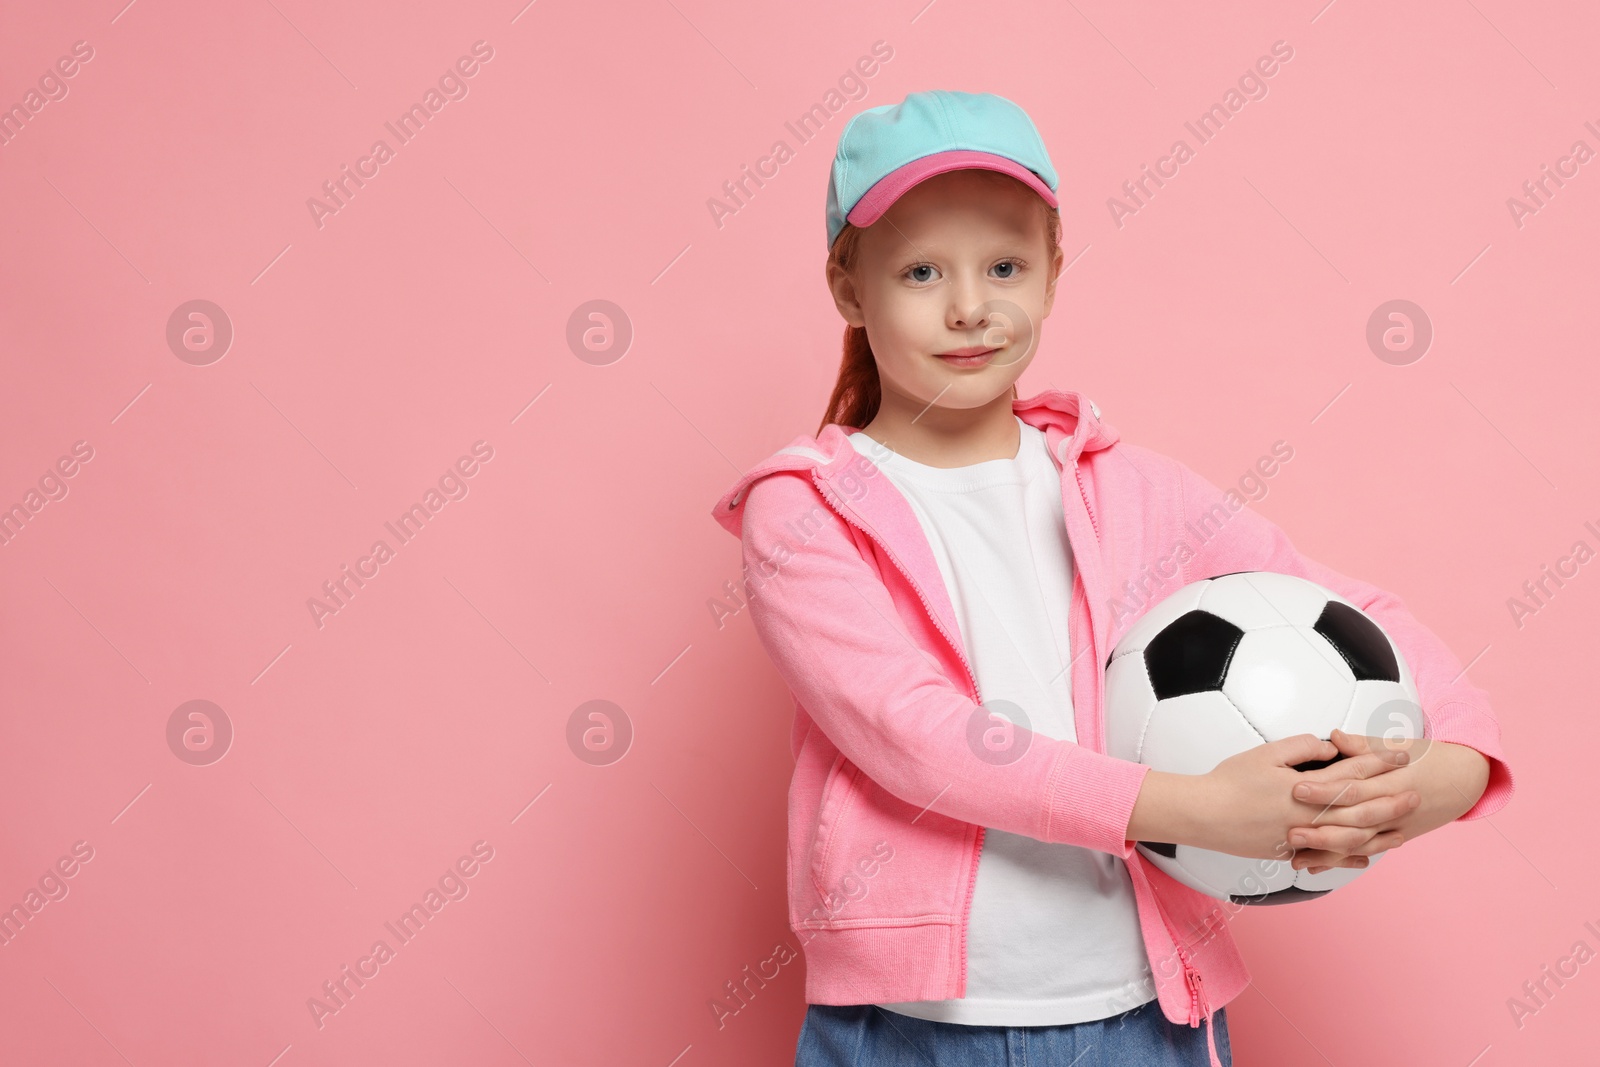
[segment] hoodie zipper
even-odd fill
[[[1081,479],[1081,472],[1078,462],[1073,462],[1075,478],[1077,482],[1081,497],[1091,520],[1091,524],[1098,540],[1101,536],[1094,510],[1088,498]]]
[[[1203,975],[1193,967],[1187,954],[1182,948],[1178,938],[1174,937],[1173,944],[1184,970],[1185,981],[1190,997],[1189,1026],[1199,1026],[1205,1014],[1205,999],[1203,985]],[[1102,538],[1096,515],[1083,484],[1080,465],[1073,461],[1074,473],[1082,501],[1088,514],[1098,543]]]
[[[1202,975],[1192,964],[1187,954],[1183,949],[1178,938],[1174,937],[1173,944],[1184,970],[1185,979],[1190,998],[1189,1025],[1200,1026],[1206,1009]],[[1097,540],[1101,540],[1101,533],[1094,510],[1082,482],[1080,465],[1074,461],[1074,473],[1082,500],[1089,515]]]
[[[1173,944],[1183,966],[1186,983],[1190,996],[1189,1026],[1199,1026],[1205,1013],[1205,1001],[1203,985],[1203,977],[1199,971],[1193,967],[1187,954],[1182,948],[1178,938],[1174,937]],[[1094,510],[1082,482],[1080,464],[1073,462],[1074,473],[1082,501],[1088,514],[1098,542],[1102,538]]]
[[[1206,1029],[1208,1064],[1217,1065],[1221,1063],[1215,1048],[1214,1029],[1215,1023],[1204,995],[1202,975],[1198,970],[1190,970],[1188,974],[1191,993],[1190,1025],[1197,1027],[1204,1025]]]
[[[1204,997],[1202,975],[1192,965],[1178,938],[1174,937],[1173,944],[1182,964],[1187,987],[1190,994],[1189,1026],[1199,1026],[1203,1016]]]

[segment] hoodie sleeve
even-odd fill
[[[1174,537],[1194,547],[1199,537],[1208,537],[1181,566],[1184,583],[1236,571],[1261,570],[1300,576],[1334,591],[1369,614],[1386,631],[1405,656],[1419,694],[1428,738],[1472,747],[1489,759],[1490,773],[1483,795],[1459,820],[1473,820],[1500,811],[1513,795],[1515,783],[1501,747],[1499,725],[1490,707],[1486,692],[1466,679],[1461,663],[1439,637],[1415,618],[1396,594],[1343,574],[1308,557],[1296,549],[1282,529],[1251,508],[1236,491],[1224,491],[1176,459],[1180,473],[1183,508]]]
[[[806,474],[780,473],[755,482],[745,503],[741,539],[751,619],[761,642],[800,706],[849,761],[902,801],[952,818],[1050,842],[1070,844],[1128,857],[1134,847],[1125,834],[1147,767],[1065,741],[1018,728],[1014,748],[1023,754],[1004,764],[980,757],[982,746],[968,743],[984,712],[968,694],[968,680],[953,681],[930,652],[919,647],[883,580],[862,552],[848,523],[823,502]]]

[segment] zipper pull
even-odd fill
[[[1204,1016],[1204,999],[1201,973],[1196,970],[1186,967],[1185,973],[1189,989],[1191,993],[1191,1008],[1189,1026],[1199,1026]]]
[[[1221,1062],[1216,1050],[1214,1035],[1214,1019],[1205,1000],[1202,977],[1196,970],[1192,975],[1191,985],[1194,991],[1198,1009],[1198,1015],[1203,1018],[1207,1033],[1207,1042],[1210,1067],[1221,1067]],[[1195,1024],[1199,1024],[1198,1017]]]

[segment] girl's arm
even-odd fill
[[[1182,512],[1171,519],[1169,533],[1174,542],[1189,545],[1193,552],[1181,561],[1182,583],[1240,570],[1273,571],[1306,578],[1338,593],[1372,617],[1391,637],[1406,659],[1418,690],[1427,739],[1476,750],[1488,766],[1484,786],[1455,818],[1471,820],[1495,813],[1510,800],[1515,786],[1501,747],[1499,725],[1489,705],[1487,693],[1467,680],[1460,662],[1439,637],[1414,617],[1397,595],[1328,567],[1300,553],[1280,528],[1247,505],[1243,497],[1231,490],[1225,492],[1177,460],[1161,457],[1176,465],[1181,488]],[[1410,788],[1418,790],[1431,783],[1431,795],[1423,794],[1423,816],[1411,816],[1420,827],[1455,804],[1455,787],[1472,796],[1473,774],[1446,773],[1434,781],[1432,772],[1471,766],[1458,755],[1439,761],[1445,765],[1421,769],[1426,759],[1417,758]],[[1327,777],[1340,777],[1342,762],[1325,769]],[[1383,787],[1398,787],[1401,782],[1382,782]],[[1161,455],[1145,449],[1140,457]],[[1200,544],[1194,530],[1207,538]]]

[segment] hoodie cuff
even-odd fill
[[[1499,724],[1495,718],[1474,705],[1463,702],[1449,702],[1425,715],[1427,725],[1426,736],[1433,740],[1464,745],[1478,751],[1489,760],[1490,773],[1484,792],[1473,806],[1460,816],[1457,821],[1468,821],[1492,815],[1508,803],[1514,792],[1514,780],[1501,748]]]
[[[1051,842],[1072,844],[1105,852],[1127,859],[1134,851],[1134,843],[1126,839],[1126,831],[1145,776],[1151,769],[1146,765],[1106,755],[1074,743],[1063,746],[1063,753],[1052,770],[1043,839]]]

